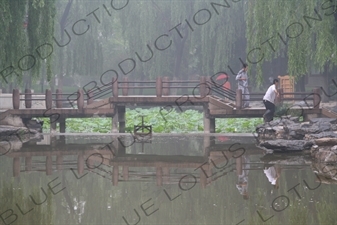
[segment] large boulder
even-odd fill
[[[260,146],[274,151],[282,151],[280,152],[287,151],[298,151],[307,150],[311,148],[314,144],[314,142],[313,141],[297,140],[284,140],[280,139],[282,140],[268,140],[264,142],[260,143]]]
[[[6,117],[0,120],[0,125],[10,126],[17,127],[25,127],[25,126],[21,118],[17,116],[7,115],[6,116]]]
[[[7,126],[4,125],[0,126],[0,141],[19,141],[24,142],[28,141],[33,138],[36,138],[38,135],[39,137],[39,132],[35,130],[31,130],[25,127],[19,127]]]

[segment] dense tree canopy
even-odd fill
[[[22,80],[22,74],[38,78],[48,74],[48,82],[53,77],[67,77],[77,81],[78,85],[84,85],[88,79],[99,80],[100,74],[113,69],[121,78],[126,75],[133,79],[146,79],[158,76],[167,76],[180,79],[197,78],[197,75],[212,75],[223,70],[235,76],[241,66],[241,61],[245,61],[252,66],[250,73],[252,85],[262,85],[271,72],[265,68],[268,63],[272,66],[280,64],[283,71],[275,70],[273,75],[281,75],[287,73],[297,78],[312,73],[327,73],[337,66],[337,0],[301,0],[297,1],[257,0],[246,1],[234,0],[218,0],[208,1],[204,0],[164,1],[141,0],[137,1],[119,0],[108,1],[104,0],[92,1],[68,0],[59,1],[51,0],[0,0],[0,42],[4,50],[0,52],[1,80],[2,84],[15,80]]]
[[[337,65],[337,0],[318,0],[280,1],[275,0],[267,1],[253,0],[248,3],[247,15],[246,20],[247,26],[246,35],[248,44],[247,47],[247,53],[252,53],[247,55],[249,61],[257,65],[257,76],[260,81],[263,78],[262,69],[263,62],[283,57],[287,58],[288,73],[296,78],[298,78],[309,73],[313,70],[322,72]],[[249,60],[250,55],[254,59]]]

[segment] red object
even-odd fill
[[[226,74],[221,74],[215,79],[219,81],[220,80],[225,80],[222,82],[224,82],[222,86],[225,88],[223,89],[231,89],[231,87],[230,83],[228,79],[229,79],[229,76]]]
[[[219,136],[218,139],[219,141],[224,142],[229,140],[229,138],[225,136]]]

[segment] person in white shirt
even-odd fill
[[[273,83],[268,89],[263,98],[263,102],[266,108],[266,112],[263,114],[264,122],[269,122],[273,120],[275,109],[275,99],[279,94],[277,90],[278,83],[278,79],[274,79],[273,82]]]
[[[281,168],[277,165],[267,168],[264,169],[264,173],[266,176],[268,180],[274,187],[274,188],[278,189],[279,187],[279,180],[281,172]]]
[[[242,90],[243,98],[243,108],[250,108],[249,103],[250,97],[248,87],[248,74],[247,76],[248,65],[245,63],[243,63],[243,67],[238,73],[236,77],[236,81],[238,81],[238,89],[240,89]]]

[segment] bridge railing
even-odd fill
[[[129,96],[132,90],[134,95],[135,90],[145,89],[150,91],[150,93],[155,94],[157,97],[168,96],[170,95],[178,89],[182,89],[186,91],[184,94],[205,95],[204,91],[205,91],[203,86],[204,79],[202,76],[200,80],[174,80],[170,81],[168,77],[157,77],[155,81],[131,81],[125,76],[122,81],[115,81],[112,86],[113,92],[113,97],[118,97],[121,91],[122,96]],[[147,93],[141,95],[152,95]],[[187,91],[185,90],[193,90],[191,92]]]
[[[109,85],[97,86],[91,89],[87,90],[84,88],[72,93],[62,93],[58,88],[54,94],[50,89],[46,90],[44,94],[33,94],[45,97],[38,97],[40,98],[33,97],[32,90],[26,88],[25,93],[20,93],[19,89],[13,89],[13,93],[12,97],[13,101],[13,109],[19,109],[21,100],[25,102],[25,108],[29,109],[32,108],[32,101],[43,101],[46,109],[68,107],[82,109],[86,100],[88,106],[95,101],[93,100],[99,99],[105,96],[109,97],[113,96],[114,97],[125,96],[129,96],[131,90],[143,89],[154,90],[156,97],[170,96],[173,89],[182,89],[184,93],[182,94],[190,94],[196,97],[204,97],[211,94],[214,89],[208,77],[200,77],[200,80],[176,80],[170,81],[168,77],[157,77],[155,81],[129,81],[127,77],[124,77],[122,81],[113,80]],[[232,99],[232,93],[228,91],[219,89],[218,92],[222,92],[222,95]],[[140,86],[134,86],[134,84],[147,84]],[[19,97],[24,95],[24,98]]]
[[[313,107],[313,108],[317,109],[320,107],[321,97],[320,89],[316,88],[311,91],[313,92],[284,92],[283,89],[278,89],[279,95],[279,96],[275,101],[280,104],[284,103],[286,101],[304,101],[307,106],[308,104],[309,106],[308,101],[312,101]],[[248,94],[242,94],[242,90],[241,89],[237,89],[236,94],[236,107],[240,109],[243,107],[244,96]],[[264,98],[265,93],[249,93],[250,97],[249,101],[263,101],[263,96]]]
[[[221,97],[235,102],[236,108],[241,109],[242,107],[245,94],[239,89],[235,91],[225,88],[210,81],[209,77],[200,77],[199,81],[195,80],[185,81],[171,81],[166,77],[157,77],[155,81],[129,81],[126,77],[120,82],[116,81],[109,85],[94,88],[90,90],[80,89],[78,91],[71,94],[63,94],[58,88],[54,95],[51,90],[47,89],[44,97],[33,97],[32,91],[26,88],[25,93],[20,94],[19,89],[13,89],[13,109],[19,109],[21,100],[25,102],[25,108],[29,109],[32,108],[32,101],[44,101],[46,109],[57,108],[62,108],[70,105],[73,109],[75,104],[78,109],[83,109],[85,100],[87,105],[91,104],[96,99],[106,96],[118,97],[120,91],[123,96],[128,96],[130,91],[130,90],[141,89],[154,89],[157,97],[169,96],[173,88],[192,89],[193,96],[198,97],[204,97],[208,95],[216,94]],[[276,102],[281,104],[285,101],[305,101],[306,105],[308,100],[313,102],[313,108],[319,108],[321,99],[319,89],[315,88],[311,93],[301,92],[284,93],[282,89],[278,90],[280,94]],[[262,101],[263,97],[265,93],[250,93],[250,101]],[[130,86],[130,84],[147,84],[144,86]],[[43,94],[33,94],[41,96]],[[20,98],[20,96],[24,96],[24,98]]]

